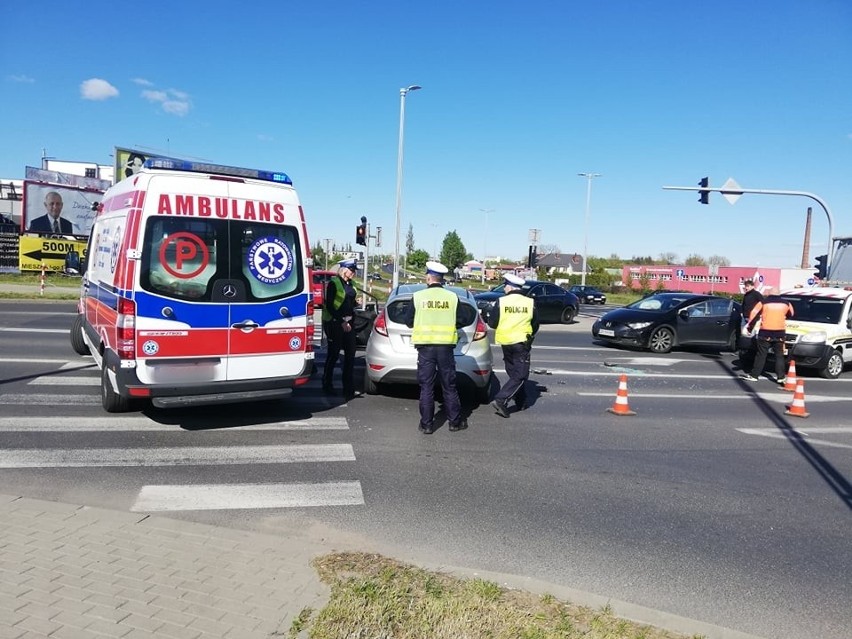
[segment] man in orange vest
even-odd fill
[[[783,385],[786,381],[785,376],[784,344],[786,332],[786,319],[793,317],[794,312],[791,304],[778,295],[770,295],[762,301],[757,303],[752,311],[747,327],[748,332],[753,332],[759,319],[760,327],[756,337],[756,343],[757,351],[751,372],[741,375],[741,379],[748,381],[757,381],[762,373],[770,347],[773,351],[775,362],[776,383]]]

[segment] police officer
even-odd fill
[[[454,351],[458,338],[457,329],[465,325],[457,295],[443,288],[443,277],[448,271],[447,267],[437,262],[426,262],[426,276],[427,288],[415,292],[406,316],[406,324],[413,329],[411,341],[418,351],[417,378],[420,388],[420,399],[419,403],[420,419],[419,430],[425,434],[432,434],[434,430],[434,390],[437,377],[440,381],[450,432],[468,428],[467,420],[461,416],[461,405],[456,385],[456,373]]]
[[[356,340],[353,322],[356,299],[356,291],[352,281],[357,269],[357,261],[352,259],[339,262],[338,274],[330,279],[326,287],[322,313],[323,329],[328,341],[326,360],[323,372],[322,388],[326,394],[337,394],[332,384],[333,374],[341,349],[344,353],[342,372],[343,393],[347,400],[356,397],[354,385],[354,363],[356,348]]]
[[[783,385],[786,380],[784,352],[784,346],[786,331],[786,319],[793,317],[794,311],[791,304],[778,295],[768,295],[765,299],[754,306],[747,328],[749,332],[753,332],[759,319],[760,325],[756,338],[757,353],[751,372],[740,375],[741,379],[748,381],[757,381],[762,373],[770,347],[773,351],[775,362],[776,382]]]
[[[539,327],[539,323],[533,301],[521,292],[525,281],[520,277],[513,274],[504,275],[506,294],[498,299],[488,318],[488,325],[495,329],[494,341],[502,347],[505,369],[510,379],[503,385],[492,403],[496,413],[505,418],[509,418],[508,401],[513,398],[518,410],[524,410],[526,406],[526,393],[525,386],[530,370],[530,354],[532,342]]]

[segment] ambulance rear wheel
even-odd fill
[[[83,322],[82,315],[78,314],[73,321],[70,336],[70,340],[72,348],[77,355],[87,355],[91,353],[83,338],[82,331]]]
[[[108,370],[106,366],[102,367],[101,386],[102,406],[106,412],[113,413],[127,412],[130,407],[130,402],[129,398],[123,397],[114,391],[110,383]]]

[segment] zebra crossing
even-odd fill
[[[0,440],[9,440],[3,434],[40,435],[58,434],[71,435],[70,444],[60,447],[0,447],[0,471],[15,469],[84,469],[155,468],[157,477],[173,480],[168,468],[206,468],[206,477],[218,467],[244,465],[251,469],[245,483],[143,483],[139,486],[129,510],[143,512],[361,506],[365,504],[361,483],[356,479],[341,480],[333,465],[356,462],[353,445],[345,440],[350,430],[347,417],[327,413],[337,405],[319,393],[319,381],[313,381],[282,404],[313,416],[299,419],[278,419],[266,415],[256,423],[242,415],[238,422],[207,423],[204,428],[185,429],[168,417],[160,421],[144,414],[108,415],[101,413],[98,369],[81,369],[79,361],[66,363],[52,373],[34,377],[25,383],[27,392],[0,393]],[[11,416],[15,406],[58,408],[77,407],[76,412],[92,407],[92,415],[62,415],[62,410],[49,410],[45,416]],[[91,440],[101,434],[109,434],[109,443],[115,444],[115,434],[122,434],[135,442],[126,446],[91,447]],[[139,437],[156,432],[158,445],[139,445]],[[275,476],[286,481],[256,482],[257,474],[267,477],[273,464]],[[161,439],[164,433],[172,433],[174,438]],[[304,481],[305,468],[312,481]],[[222,432],[229,442],[222,445]],[[301,469],[290,473],[289,468]]]

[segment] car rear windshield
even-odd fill
[[[783,298],[793,306],[794,312],[793,320],[832,324],[838,323],[841,319],[844,304],[845,300],[819,297],[801,296],[791,296]]]
[[[412,302],[412,298],[405,298],[394,301],[386,307],[387,315],[388,320],[395,323],[404,324],[406,315]],[[478,310],[469,304],[460,301],[461,312],[465,327],[471,325],[476,321],[478,314]]]

